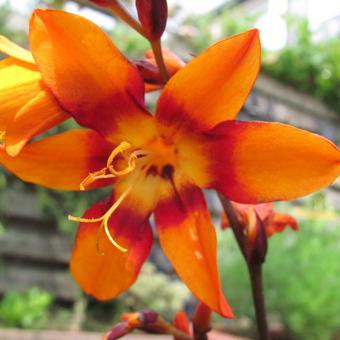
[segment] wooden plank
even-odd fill
[[[35,194],[24,190],[18,190],[7,188],[3,194],[0,203],[0,214],[5,217],[16,217],[25,219],[42,220],[46,221],[46,216],[44,215],[40,205]]]
[[[24,290],[35,286],[52,293],[55,296],[59,299],[67,301],[74,301],[80,293],[80,291],[67,269],[56,269],[45,267],[35,267],[29,266],[25,263],[7,262],[1,265],[0,270],[0,294],[10,290]]]
[[[41,262],[58,263],[67,265],[68,264],[72,247],[72,241],[70,236],[60,234],[55,230],[50,230],[47,224],[45,229],[43,224],[36,228],[28,221],[9,220],[6,224],[6,231],[0,238],[0,256],[22,258],[27,260]]]

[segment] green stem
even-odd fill
[[[133,17],[119,1],[120,0],[111,0],[110,3],[109,7],[112,12],[123,21],[140,34],[147,39],[149,39],[148,38],[143,28],[139,22]]]
[[[260,340],[269,340],[268,326],[267,323],[266,311],[264,295],[263,290],[262,269],[262,265],[254,265],[248,264],[248,268],[252,289],[252,294],[255,311],[257,326],[258,331]]]
[[[241,227],[238,222],[236,213],[230,201],[220,194],[219,197],[225,213],[228,219],[234,235],[247,265],[248,271],[249,273],[252,291],[252,295],[259,337],[259,340],[269,340],[268,328],[267,321],[265,303],[264,295],[263,291],[262,268],[262,264],[253,264],[247,259],[246,252],[244,246],[244,235]]]
[[[153,52],[159,71],[164,83],[166,83],[170,78],[164,61],[161,44],[161,40],[159,39],[155,40],[150,40],[150,42]]]

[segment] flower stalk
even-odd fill
[[[159,39],[155,40],[150,40],[150,42],[155,58],[159,71],[164,83],[166,83],[170,78],[168,71],[165,64],[161,46],[161,40]]]
[[[261,340],[269,340],[268,328],[266,312],[265,301],[263,290],[262,269],[262,264],[253,261],[247,256],[246,251],[244,244],[243,230],[238,222],[236,213],[231,203],[228,199],[221,195],[218,195],[225,213],[230,223],[233,233],[244,258],[247,265],[248,270],[251,284],[253,301],[256,319],[259,338]]]
[[[132,16],[120,2],[119,0],[114,0],[109,2],[108,8],[112,11],[114,15],[118,17],[132,28],[141,35],[147,39],[148,39],[147,35],[141,24]]]

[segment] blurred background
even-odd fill
[[[66,220],[69,213],[78,216],[92,203],[105,195],[103,191],[77,193],[52,191],[21,183],[1,168],[0,182],[0,328],[50,329],[104,332],[117,320],[122,311],[135,310],[147,307],[155,309],[170,320],[175,311],[184,308],[191,312],[195,302],[186,288],[177,278],[171,267],[156,245],[137,282],[129,291],[113,301],[100,303],[83,294],[72,279],[68,269],[68,262],[77,225]],[[278,121],[288,123],[323,135],[340,145],[340,3],[336,0],[209,0],[169,0],[170,17],[163,43],[187,61],[215,41],[255,26],[260,29],[263,48],[263,68],[254,89],[240,115],[240,119]],[[277,203],[276,210],[292,214],[298,221],[300,230],[296,233],[289,230],[270,239],[268,256],[264,269],[264,280],[270,327],[273,339],[302,339],[317,340],[340,339],[340,184],[335,183],[330,188],[297,201]],[[27,47],[28,17],[36,6],[60,8],[83,15],[94,21],[109,33],[117,46],[132,59],[140,59],[149,47],[147,42],[103,10],[90,5],[86,0],[68,1],[0,0],[0,33],[22,45]],[[245,266],[229,230],[220,231],[220,206],[214,193],[206,192],[210,208],[218,232],[220,269],[225,293],[237,317],[232,321],[215,317],[215,328],[249,338],[254,338],[254,317],[248,279]],[[61,129],[69,128],[73,123],[68,121]],[[133,1],[125,1],[127,6],[133,7]]]

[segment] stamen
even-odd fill
[[[128,142],[123,141],[112,151],[107,161],[107,168],[109,168],[117,155],[124,152],[124,151],[128,150],[131,146]]]
[[[104,168],[95,172],[89,174],[80,184],[80,190],[84,191],[86,187],[87,187],[93,183],[97,180],[102,179],[109,179],[121,176],[128,174],[134,170],[136,166],[137,155],[134,152],[129,155],[128,160],[128,164],[126,168],[122,170],[115,170],[112,164],[115,158],[118,154],[122,153],[130,148],[131,146],[128,142],[123,141],[112,151],[107,161],[107,166]],[[107,174],[107,172],[108,171],[111,173]]]
[[[122,202],[130,192],[133,186],[134,185],[132,185],[127,188],[106,213],[100,217],[96,218],[83,218],[70,215],[69,214],[68,219],[71,221],[85,223],[89,223],[102,222],[99,232],[103,228],[109,240],[114,246],[120,250],[121,251],[126,253],[127,249],[118,244],[113,238],[109,231],[108,222],[110,218],[114,212],[120,205]]]
[[[136,160],[140,157],[148,156],[150,152],[143,150],[138,150],[134,151],[127,157],[123,156],[127,162],[127,167],[122,170],[116,170],[112,165],[117,155],[129,149],[131,146],[128,142],[123,141],[112,151],[107,161],[107,166],[100,170],[90,173],[80,184],[80,190],[85,190],[85,188],[97,180],[102,179],[106,179],[118,177],[132,172],[136,167]],[[99,250],[99,242],[102,229],[104,229],[106,235],[110,242],[119,250],[124,253],[128,250],[123,247],[116,241],[115,241],[110,232],[108,224],[109,220],[113,214],[133,188],[145,174],[149,167],[146,167],[133,183],[124,191],[105,214],[96,218],[85,218],[69,215],[68,218],[71,221],[83,223],[91,223],[102,222],[97,232],[96,247],[98,254],[103,255],[105,254]]]
[[[94,182],[96,181],[99,176],[105,176],[106,170],[105,168],[104,168],[100,170],[89,174],[80,184],[80,190],[84,191],[86,186],[88,186]]]

